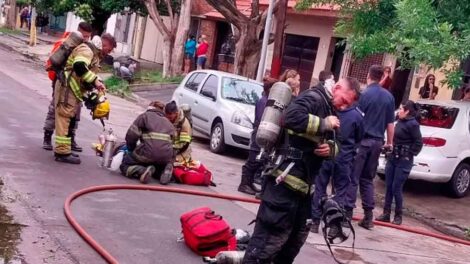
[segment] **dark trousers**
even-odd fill
[[[121,173],[125,176],[129,178],[139,178],[141,174],[145,171],[147,167],[152,165],[155,166],[156,170],[155,174],[152,176],[155,178],[159,178],[162,173],[164,169],[166,164],[162,165],[163,164],[150,164],[141,162],[134,158],[131,153],[126,152],[124,155],[122,162],[120,166]]]
[[[364,210],[371,210],[375,208],[374,193],[374,188],[373,181],[376,175],[378,161],[383,143],[382,139],[362,139],[358,152],[355,158],[351,180],[351,184],[348,189],[345,207],[351,209],[355,208],[357,197],[357,190],[359,185],[362,202],[362,206]]]
[[[283,184],[275,184],[275,178],[270,176],[264,180],[262,201],[257,214],[256,223],[253,234],[250,240],[242,264],[269,264],[273,263],[286,264],[292,263],[308,237],[309,231],[309,227],[306,220],[310,218],[310,195],[303,196],[289,189]]]
[[[250,185],[254,183],[255,178],[260,177],[264,166],[264,160],[257,161],[256,159],[260,151],[259,147],[256,143],[256,128],[251,135],[250,148],[248,159],[242,167],[242,174],[241,181],[240,185]]]
[[[326,191],[331,178],[333,178],[333,185],[335,192],[333,199],[342,207],[344,207],[347,192],[351,183],[351,172],[352,164],[348,163],[344,164],[340,164],[337,162],[330,160],[323,162],[323,163],[319,173],[315,180],[315,189],[314,194],[312,200],[312,219],[320,219],[322,215],[321,201],[323,197],[327,195]]]
[[[403,206],[403,187],[409,175],[413,165],[413,160],[401,158],[401,159],[392,158],[387,160],[385,172],[386,182],[386,190],[384,210],[391,210],[391,206],[394,199],[395,201],[395,210],[401,213]]]

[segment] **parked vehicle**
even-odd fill
[[[424,146],[421,152],[414,160],[414,165],[410,174],[409,178],[439,183],[446,183],[451,195],[458,198],[465,196],[469,192],[470,180],[470,102],[454,101],[438,101],[420,100],[418,102],[420,106],[420,116],[419,121],[421,125]],[[385,158],[381,156],[379,162],[378,172],[382,177],[385,172]]]
[[[187,104],[192,108],[193,126],[194,130],[206,135],[210,137],[210,151],[217,153],[222,153],[226,145],[233,146],[244,149],[249,149],[250,138],[253,128],[255,104],[261,98],[263,90],[262,84],[238,75],[218,71],[206,70],[200,70],[189,73],[178,87],[173,94],[173,99],[178,105]]]

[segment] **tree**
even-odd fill
[[[470,55],[470,49],[467,48],[470,43],[470,22],[468,18],[470,14],[470,2],[462,0],[367,0],[360,1],[353,0],[300,0],[297,4],[298,9],[305,9],[315,5],[329,4],[339,6],[342,16],[336,26],[336,33],[345,36],[354,56],[358,58],[377,53],[389,53],[395,55],[401,63],[401,67],[409,69],[423,64],[433,69],[443,68],[447,77],[445,81],[449,87],[458,87],[461,83],[462,74],[459,63]]]
[[[160,1],[165,4],[169,22],[166,24],[162,18],[162,11],[158,7],[156,0],[143,0],[150,17],[159,31],[163,36],[163,71],[162,75],[165,77],[179,75],[182,71],[182,65],[184,57],[184,44],[189,30],[191,15],[191,0],[184,0],[176,1],[166,0]]]
[[[260,54],[262,42],[262,37],[260,36],[265,27],[267,15],[267,9],[263,11],[260,10],[259,0],[252,0],[251,11],[249,16],[244,15],[236,6],[236,0],[206,0],[209,4],[225,17],[226,20],[236,28],[236,32],[234,32],[235,48],[235,60],[234,65],[235,73],[244,76],[251,78],[255,77],[257,68],[260,58]],[[275,11],[277,11],[279,3],[279,0],[275,0]]]

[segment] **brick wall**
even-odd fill
[[[384,58],[384,54],[378,54],[374,55],[368,56],[365,58],[360,60],[356,60],[352,61],[350,67],[348,76],[358,79],[360,83],[366,83],[368,71],[369,67],[375,64],[377,64],[382,65]]]
[[[193,0],[192,2],[192,6],[191,15],[196,16],[202,15],[212,11],[215,10],[204,0]]]
[[[203,20],[205,19],[201,20],[200,28],[200,32],[201,36],[203,34],[207,36],[207,41],[209,45],[209,49],[207,55],[207,59],[206,68],[211,68],[214,60],[215,47],[217,38],[216,21],[208,20]]]

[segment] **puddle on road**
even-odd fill
[[[17,257],[18,253],[17,246],[20,240],[22,225],[15,223],[13,218],[2,203],[0,198],[0,264],[22,264],[21,260]]]

